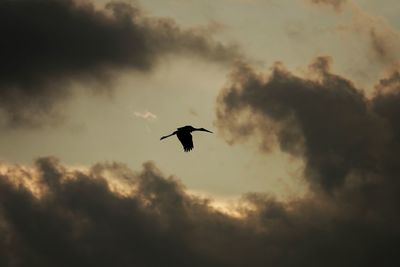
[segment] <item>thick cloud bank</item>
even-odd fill
[[[282,150],[304,159],[306,164],[305,175],[313,186],[319,187],[328,192],[347,185],[345,183],[363,176],[367,180],[383,182],[381,177],[386,175],[388,161],[393,161],[398,150],[397,117],[398,91],[398,73],[380,81],[374,98],[368,100],[361,90],[357,89],[351,81],[330,72],[330,58],[320,57],[310,66],[309,77],[299,77],[291,73],[279,64],[273,67],[272,72],[269,76],[257,73],[247,65],[238,65],[226,87],[218,97],[217,124],[231,142],[255,137],[260,139],[260,149],[267,151],[277,142]],[[390,86],[391,90],[383,90]]]
[[[309,74],[303,77],[297,76],[286,69],[280,63],[274,66],[270,74],[265,75],[244,64],[238,65],[218,99],[217,119],[216,123],[227,141],[234,143],[252,140],[259,143],[260,152],[267,153],[277,145],[284,151],[304,161],[304,176],[309,186],[313,201],[330,205],[325,209],[313,209],[312,220],[321,228],[307,229],[307,234],[320,234],[307,239],[301,248],[311,243],[320,248],[330,248],[325,251],[326,262],[320,265],[345,266],[377,265],[388,266],[398,264],[398,257],[394,254],[396,242],[400,241],[400,217],[398,211],[400,207],[400,163],[399,159],[400,147],[400,84],[399,73],[395,72],[377,83],[374,96],[369,98],[348,79],[334,74],[330,71],[330,58],[319,57],[310,65]],[[315,251],[315,256],[320,255],[321,251]],[[295,222],[295,230],[299,225]]]
[[[202,29],[182,28],[171,19],[144,16],[138,7],[122,2],[111,2],[102,9],[97,9],[88,1],[58,0],[5,0],[0,2],[0,31],[1,35],[0,50],[0,106],[5,124],[9,126],[40,126],[47,123],[55,123],[61,113],[58,104],[71,94],[69,89],[72,81],[98,82],[95,87],[99,91],[110,90],[109,80],[116,71],[127,69],[142,71],[150,71],[160,57],[169,54],[184,54],[200,57],[210,61],[228,62],[240,56],[236,46],[227,46],[213,40],[210,33]]]
[[[144,164],[142,171],[135,173],[122,164],[114,163],[97,164],[88,169],[73,169],[63,166],[55,158],[40,158],[33,167],[2,164],[0,170],[0,266],[6,266],[158,266],[390,266],[398,264],[397,249],[399,234],[398,196],[392,194],[380,199],[373,199],[383,187],[371,178],[372,187],[362,181],[333,198],[317,194],[288,202],[280,202],[262,194],[248,194],[244,196],[242,208],[237,210],[241,217],[231,217],[212,208],[208,200],[189,195],[182,184],[172,177],[166,177],[151,163]]]

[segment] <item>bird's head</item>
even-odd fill
[[[201,131],[212,133],[214,132],[208,130],[204,128],[200,128],[196,130]]]

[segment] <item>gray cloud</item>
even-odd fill
[[[280,65],[274,67],[269,76],[258,74],[250,67],[245,65],[240,65],[232,75],[230,80],[218,98],[217,125],[225,136],[227,140],[233,143],[252,138],[260,141],[260,149],[267,153],[276,142],[283,151],[303,159],[305,163],[305,176],[309,181],[311,187],[319,188],[326,192],[333,193],[352,181],[356,177],[375,176],[380,177],[384,170],[389,150],[394,149],[396,122],[391,123],[377,110],[380,102],[384,101],[392,101],[398,103],[393,94],[385,94],[370,100],[366,98],[361,90],[357,89],[351,81],[329,72],[329,58],[319,57],[310,67],[310,77],[299,77],[291,73]],[[393,109],[388,111],[391,116],[396,114]],[[386,86],[387,80],[381,80],[382,86]]]
[[[387,266],[398,260],[394,258],[395,240],[399,239],[399,228],[392,223],[400,221],[397,213],[400,189],[399,175],[400,127],[400,77],[397,70],[381,80],[376,86],[376,94],[371,98],[366,98],[361,90],[356,88],[352,82],[331,72],[329,58],[319,57],[311,64],[309,76],[301,77],[297,76],[286,69],[280,64],[275,65],[269,75],[259,73],[246,64],[239,64],[218,98],[217,118],[216,124],[228,142],[234,143],[252,140],[259,143],[260,151],[267,153],[277,145],[284,151],[304,160],[305,166],[303,174],[313,195],[308,201],[301,200],[293,211],[301,214],[299,220],[295,225],[305,217],[304,210],[313,212],[308,218],[316,223],[309,234],[318,232],[325,237],[333,237],[330,241],[313,236],[307,239],[321,245],[322,250],[318,251],[315,255],[327,255],[327,261],[314,262],[310,265],[367,265],[385,258],[386,262],[381,264]],[[335,254],[337,260],[345,258],[346,253],[352,263],[331,262],[331,254]],[[378,252],[373,249],[378,247],[377,242],[386,247]],[[380,252],[389,253],[386,258],[378,256]],[[278,213],[279,218],[287,218],[287,214],[283,215]],[[306,242],[299,247],[310,248]],[[347,234],[349,238],[338,241]],[[322,205],[315,209],[316,202]]]
[[[0,237],[0,261],[3,266],[122,266],[303,266],[374,266],[378,263],[385,266],[395,266],[398,261],[396,245],[399,239],[398,195],[381,192],[381,181],[375,181],[373,188],[364,182],[356,183],[330,198],[316,193],[301,199],[285,202],[278,201],[265,194],[250,193],[243,196],[240,218],[231,217],[212,208],[209,200],[191,196],[177,179],[165,176],[151,163],[144,164],[142,172],[134,172],[120,163],[99,163],[86,170],[78,170],[65,167],[53,158],[40,158],[33,167],[2,164],[0,179]],[[117,183],[124,184],[122,188],[131,190],[115,190]]]
[[[0,46],[1,69],[0,74],[0,107],[4,124],[13,127],[26,126],[31,127],[58,122],[62,116],[59,104],[72,95],[70,82],[96,82],[96,86],[88,86],[97,92],[110,91],[110,81],[116,71],[132,69],[145,72],[150,71],[161,57],[170,54],[174,55],[183,54],[218,62],[230,62],[241,55],[235,45],[225,45],[212,39],[212,30],[189,28],[182,28],[170,18],[145,17],[138,7],[121,2],[112,2],[106,5],[104,9],[97,9],[89,2],[76,2],[72,0],[39,0],[33,1],[23,0],[17,1],[7,0],[0,3],[0,31],[2,36]]]

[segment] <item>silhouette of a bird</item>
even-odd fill
[[[193,149],[194,147],[191,132],[198,131],[202,131],[212,133],[212,132],[206,129],[202,128],[195,128],[191,126],[188,126],[190,125],[182,127],[176,129],[178,130],[169,135],[163,136],[159,139],[162,140],[171,136],[176,135],[181,143],[185,152],[187,152]]]

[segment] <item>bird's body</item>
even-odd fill
[[[193,149],[194,148],[193,141],[192,137],[191,132],[196,131],[203,131],[207,132],[212,133],[212,132],[203,128],[195,128],[191,126],[188,126],[190,125],[182,127],[176,129],[178,130],[169,135],[161,137],[160,141],[168,137],[172,136],[176,134],[183,147],[184,151],[187,152]]]

